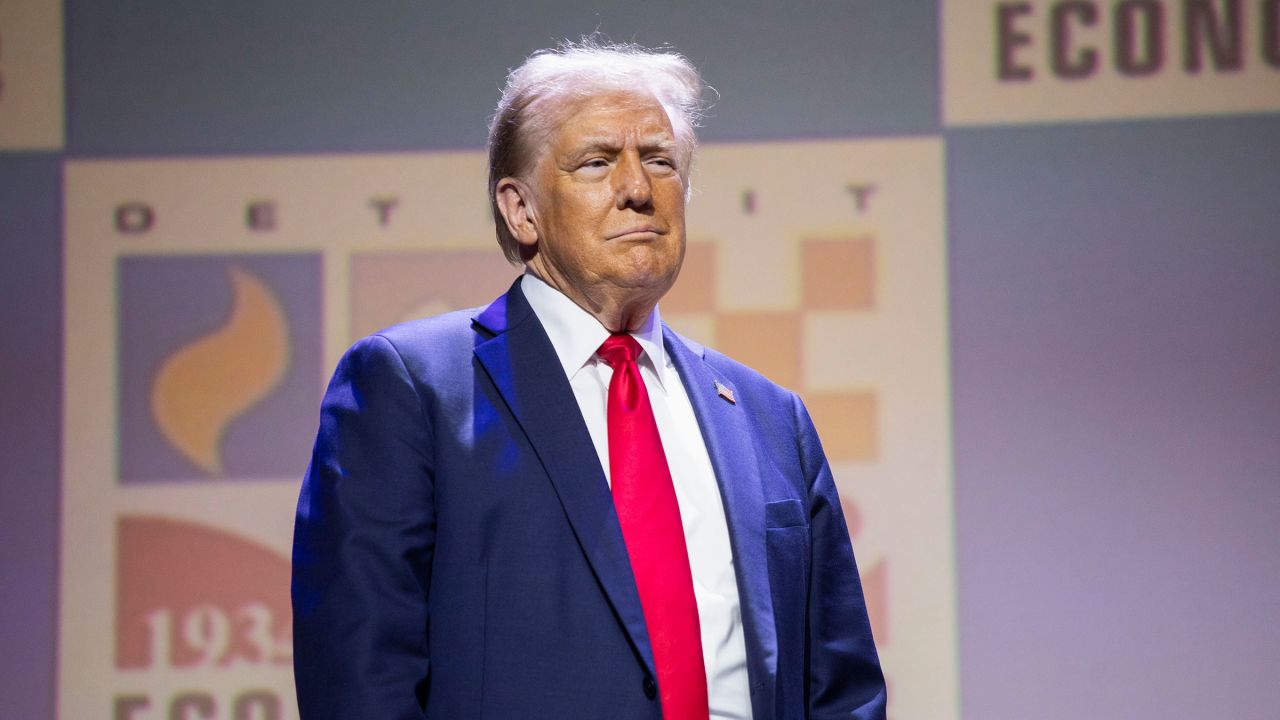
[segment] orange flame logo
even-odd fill
[[[266,397],[282,380],[289,362],[288,325],[280,303],[261,279],[237,266],[227,270],[233,289],[232,311],[226,323],[219,329],[181,348],[166,360],[156,375],[151,392],[151,411],[161,433],[185,457],[212,476],[222,472],[221,445],[224,432],[232,421]]]

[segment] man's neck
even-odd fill
[[[536,277],[571,300],[585,311],[594,317],[610,332],[636,332],[645,327],[660,297],[656,292],[619,288],[602,288],[586,290],[572,286],[554,273],[537,268],[531,264],[525,266],[525,272]]]

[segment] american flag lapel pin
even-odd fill
[[[719,381],[715,381],[715,388],[719,396],[728,402],[736,405],[736,400],[732,389]]]

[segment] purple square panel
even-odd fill
[[[302,475],[316,424],[317,404],[322,382],[321,257],[313,254],[185,255],[121,257],[118,266],[119,478],[122,483],[273,479]]]

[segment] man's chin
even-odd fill
[[[663,250],[650,246],[634,246],[621,257],[616,258],[618,262],[614,265],[616,278],[620,284],[629,287],[643,287],[653,285],[669,285],[679,273],[681,258]]]
[[[642,296],[650,302],[655,303],[671,289],[677,276],[678,267],[676,270],[655,270],[648,272],[637,272],[629,273],[617,279],[616,284],[633,292],[637,297]]]

